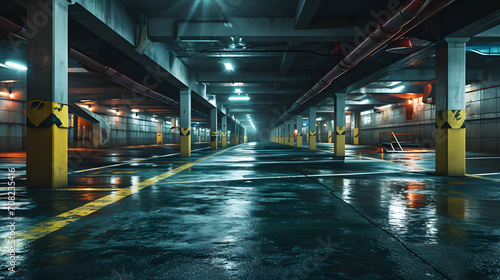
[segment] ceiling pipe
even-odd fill
[[[271,127],[274,127],[280,122],[284,120],[287,116],[309,100],[319,94],[324,90],[336,79],[352,68],[367,56],[371,54],[397,35],[403,27],[415,18],[430,4],[431,0],[411,0],[404,7],[400,8],[396,15],[386,21],[383,25],[379,25],[376,30],[367,35],[365,39],[351,51],[335,66],[325,75],[310,89],[296,101],[292,105]]]
[[[101,76],[135,92],[156,100],[176,108],[180,108],[180,103],[154,90],[143,85],[121,73],[117,70],[109,66],[104,65],[84,54],[70,47],[68,52],[68,56],[79,63],[83,67],[89,71],[97,74]],[[18,25],[15,23],[1,16],[0,17],[0,28],[15,35],[21,39],[26,40],[21,34],[27,31],[27,29]],[[209,117],[209,115],[192,108],[192,111],[202,116]]]

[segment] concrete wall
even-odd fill
[[[415,116],[412,121],[406,121],[407,102],[403,107],[387,109],[380,113],[376,113],[372,110],[363,112],[360,123],[360,145],[377,145],[380,132],[393,132],[397,134],[414,134],[416,142],[425,144],[435,148],[435,105],[421,104],[416,98],[413,104]],[[466,94],[466,124],[467,128],[466,133],[466,147],[468,151],[500,152],[500,86],[488,89],[480,90]],[[479,84],[467,86],[467,91],[471,91],[491,86],[495,82],[484,82]],[[347,143],[352,143],[351,128],[352,127],[348,126],[346,136]]]

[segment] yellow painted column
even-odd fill
[[[211,132],[210,146],[211,150],[217,150],[217,132]]]
[[[157,124],[157,145],[163,145],[162,127],[162,124],[163,123],[159,122]]]
[[[353,131],[354,135],[353,142],[354,145],[359,145],[359,128],[354,128]]]
[[[446,110],[437,112],[436,113],[436,173],[440,175],[453,176],[465,176],[466,165],[465,154],[465,142],[466,138],[465,117],[466,117],[465,110]]]
[[[191,157],[191,93],[191,89],[187,89],[185,90],[181,90],[180,95],[180,157]]]
[[[27,187],[32,188],[58,188],[67,186],[68,160],[67,146],[68,140],[68,106],[65,104],[47,101],[34,100],[27,102],[27,172]]]
[[[225,116],[222,117],[222,125],[221,138],[221,142],[222,148],[226,148],[227,146],[227,131],[228,133],[227,118],[228,118],[226,114]]]
[[[26,73],[27,103],[26,115],[27,119],[26,184],[27,189],[53,189],[67,186],[68,180],[68,102],[68,1],[51,1],[26,1],[26,22],[36,24],[29,31],[29,37],[27,41],[25,58],[29,69]]]
[[[191,127],[181,127],[180,134],[180,156],[183,157],[191,157]]]
[[[316,150],[316,131],[310,131],[309,134],[309,149],[312,150]]]
[[[317,108],[309,108],[309,134],[308,132],[309,140],[308,138],[309,144],[309,149],[312,150],[316,150],[317,133],[316,112]]]
[[[225,132],[221,132],[221,135],[222,147],[225,148],[227,147],[227,133]]]
[[[345,133],[346,127],[344,126],[338,126],[334,128],[336,129],[335,134],[334,152],[336,156],[345,156]]]
[[[302,148],[302,144],[303,140],[302,136],[303,136],[302,132],[303,124],[302,117],[303,116],[299,115],[297,117],[297,148]]]
[[[328,131],[328,143],[333,143],[333,142],[332,135],[333,137],[332,131]]]
[[[465,100],[466,70],[466,44],[469,38],[448,38],[448,37],[436,44],[436,103],[436,114],[435,118],[436,126],[436,174],[447,176],[466,176],[466,130],[465,125],[466,115],[465,111],[466,107]]]

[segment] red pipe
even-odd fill
[[[298,108],[306,102],[323,91],[336,79],[352,68],[367,56],[374,52],[392,38],[407,24],[415,18],[430,4],[431,0],[412,0],[399,10],[397,14],[386,21],[383,25],[379,25],[376,30],[371,33],[358,45],[352,50],[335,66],[325,75],[310,89],[302,96],[275,122],[273,126],[283,120],[289,114]]]

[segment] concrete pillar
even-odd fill
[[[352,127],[353,146],[354,145],[359,145],[360,124],[360,111],[351,111],[351,115],[352,123],[351,121]]]
[[[284,143],[285,145],[289,145],[289,138],[290,140],[289,130],[290,122],[285,122],[284,127]]]
[[[221,135],[222,147],[225,148],[227,147],[227,135],[228,131],[227,122],[227,115],[222,117],[222,128]]]
[[[63,0],[33,1],[29,0],[27,6],[27,22],[39,22],[42,16],[47,23],[37,27],[37,31],[32,33],[27,45],[27,62],[29,69],[27,76],[27,184],[27,188],[58,188],[67,186],[68,160],[68,89],[68,2]]]
[[[181,90],[180,95],[180,157],[191,157],[191,88],[186,90]]]
[[[240,142],[240,130],[241,132],[240,126],[237,122],[236,125],[235,132],[236,130],[235,140],[236,144],[239,144]]]
[[[335,115],[334,119],[335,127],[334,152],[335,156],[345,156],[345,135],[346,127],[345,104],[345,99],[346,93],[335,93]]]
[[[236,145],[236,124],[233,120],[232,122],[231,128],[231,134],[230,145],[232,146]]]
[[[316,136],[317,132],[316,127],[316,112],[317,108],[310,108],[309,111],[309,149],[312,150],[316,150],[316,140],[317,140]]]
[[[217,126],[218,122],[217,117],[218,112],[217,108],[215,108],[211,110],[211,123],[210,142],[210,146],[211,150],[217,150]]]
[[[303,137],[302,128],[303,126],[302,115],[298,115],[297,118],[297,148],[302,148],[303,142]]]
[[[436,174],[448,176],[465,176],[466,172],[465,157],[465,152],[466,148],[465,143],[466,136],[465,131],[465,117],[466,119],[465,106],[466,62],[466,42],[469,40],[465,38],[447,38],[436,46],[436,155]]]
[[[295,131],[295,125],[294,120],[291,120],[290,123],[290,137],[289,142],[290,140],[289,145],[291,146],[295,146],[295,134],[294,129]]]

